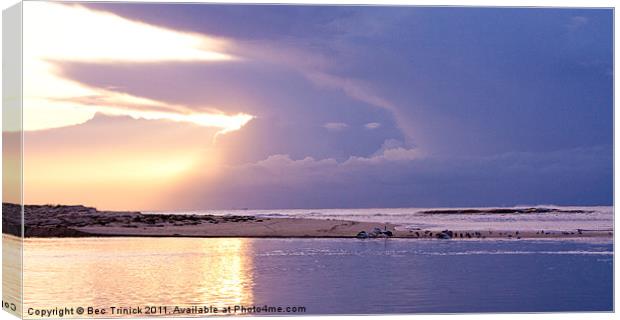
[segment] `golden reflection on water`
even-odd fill
[[[28,308],[42,308],[90,306],[99,308],[153,306],[209,306],[222,307],[238,305],[249,305],[253,304],[252,244],[250,239],[234,238],[205,239],[193,238],[84,238],[80,239],[26,239],[24,245],[24,280],[25,316],[28,316]]]
[[[20,238],[13,236],[3,234],[2,239],[2,299],[5,304],[2,308],[6,311],[21,316],[21,291],[22,287],[21,282],[21,269],[22,271],[21,249],[22,243]]]

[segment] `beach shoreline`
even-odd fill
[[[206,238],[356,238],[363,230],[369,238],[440,239],[464,240],[469,239],[533,239],[556,238],[560,239],[581,238],[613,238],[613,230],[586,230],[582,229],[566,230],[493,230],[489,229],[471,230],[446,229],[442,228],[407,229],[395,224],[331,219],[289,218],[256,217],[249,215],[232,215],[228,216],[179,214],[146,214],[130,211],[99,211],[94,208],[82,206],[42,205],[25,205],[25,238],[89,237],[183,237]],[[3,203],[3,234],[21,235],[21,208],[17,204]]]

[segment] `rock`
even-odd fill
[[[451,239],[453,236],[453,232],[449,230],[444,230],[441,232],[447,234]]]
[[[450,239],[453,237],[446,232],[439,232],[441,233],[437,233],[436,237],[439,239]]]

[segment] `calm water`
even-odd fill
[[[587,242],[564,240],[484,240],[480,241],[315,239],[239,239],[143,238],[91,238],[87,239],[30,239],[25,241],[24,263],[25,267],[24,290],[26,307],[81,306],[206,305],[221,307],[239,305],[304,306],[307,314],[384,313],[563,311],[585,310],[600,311],[612,309],[612,278],[613,244],[606,240],[591,240]]]

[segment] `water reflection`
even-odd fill
[[[214,306],[219,308],[236,305],[303,306],[306,314],[416,313],[584,311],[610,311],[613,306],[613,243],[608,239],[597,241],[537,241],[533,240],[505,241],[480,240],[470,241],[401,240],[313,239],[233,239],[135,238],[100,238],[96,239],[27,239],[24,246],[24,290],[26,308],[91,306],[108,308],[151,305]]]
[[[153,305],[158,306],[175,306],[208,305],[221,306],[253,304],[253,284],[251,243],[248,239],[134,238],[95,238],[91,239],[46,239],[26,240],[24,248],[24,288],[26,308],[94,306],[103,308]]]

